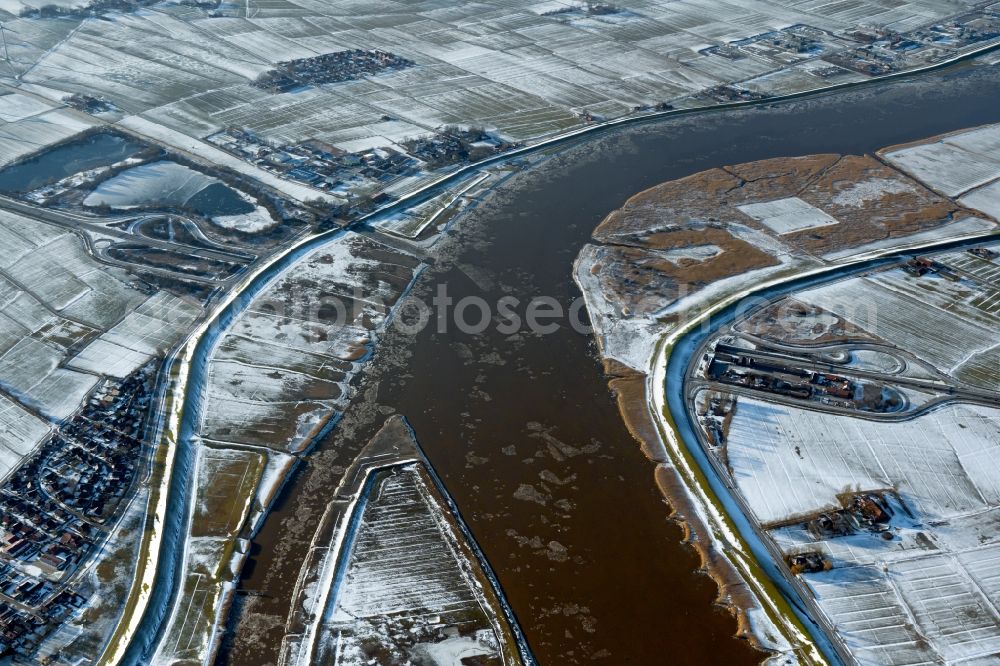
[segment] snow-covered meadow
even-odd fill
[[[345,233],[297,261],[262,292],[232,326],[216,348],[209,371],[208,401],[201,433],[211,441],[261,445],[296,452],[308,446],[325,425],[336,419],[351,395],[350,380],[360,370],[393,305],[408,286],[420,262],[409,256],[353,233]]]
[[[375,481],[360,521],[344,571],[322,621],[320,654],[327,654],[339,666],[359,666],[368,663],[373,653],[391,655],[392,662],[424,657],[434,664],[453,664],[465,656],[504,663],[498,637],[491,626],[488,607],[472,569],[475,565],[460,547],[460,537],[444,516],[446,509],[437,498],[418,465],[394,469]]]
[[[945,402],[905,420],[882,420],[803,408],[739,396],[728,433],[724,458],[738,489],[753,515],[785,553],[821,552],[832,569],[801,574],[833,627],[861,664],[949,663],[992,659],[1000,648],[1000,433],[1000,408],[966,402]],[[1000,261],[961,250],[932,256],[941,269],[921,276],[896,267],[794,293],[796,301],[821,307],[943,373],[996,396],[1000,387],[1000,357],[998,353]],[[860,492],[883,493],[893,514],[886,533],[861,530],[842,536],[820,535],[808,522],[820,512],[841,510],[845,496]],[[872,365],[870,350],[857,367],[892,373],[900,371],[898,361],[886,369]],[[931,377],[924,371],[914,374],[908,366],[901,372],[914,377]]]

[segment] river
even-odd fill
[[[358,396],[335,431],[321,443],[289,484],[258,537],[240,586],[242,590],[219,662],[257,666],[275,661],[291,589],[304,549],[342,468],[391,412],[405,415],[496,572],[540,664],[752,664],[761,656],[733,635],[736,621],[714,604],[715,583],[695,571],[697,559],[681,542],[682,530],[667,520],[668,509],[653,482],[653,469],[624,428],[601,371],[592,339],[564,325],[553,334],[465,334],[452,325],[443,333],[432,325],[413,337],[392,329],[384,337]],[[1000,72],[997,67],[962,65],[944,71],[859,91],[836,93],[769,106],[679,118],[618,130],[582,141],[511,177],[458,222],[431,254],[435,264],[422,275],[414,293],[427,299],[443,284],[454,299],[477,295],[492,304],[505,295],[522,300],[548,295],[567,305],[580,295],[571,279],[571,263],[599,220],[641,189],[711,167],[773,157],[825,152],[861,153],[947,131],[1000,120]]]

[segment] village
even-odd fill
[[[156,365],[152,362],[120,381],[106,380],[77,414],[59,425],[55,432],[6,479],[0,489],[0,653],[12,652],[22,658],[29,658],[48,634],[85,602],[85,596],[77,592],[76,573],[92,551],[99,548],[133,487],[143,460],[144,431],[152,397]]]
[[[883,76],[901,71],[912,65],[914,60],[926,63],[936,62],[952,57],[963,48],[1000,37],[1000,14],[994,5],[931,26],[901,32],[884,25],[861,26],[843,34],[837,34],[806,24],[798,24],[703,49],[702,54],[738,61],[750,58],[761,59],[778,64],[788,65],[816,58],[828,65],[809,69],[812,74],[824,79],[834,78],[850,71],[869,76]],[[752,86],[721,85],[705,91],[702,96],[719,102],[748,101],[762,99]]]
[[[225,151],[269,172],[342,197],[348,202],[345,207],[361,212],[393,198],[384,190],[408,177],[419,176],[427,170],[469,163],[516,148],[520,145],[480,129],[447,127],[430,136],[408,140],[396,146],[379,147],[357,152],[347,152],[319,139],[313,139],[291,145],[281,145],[245,128],[231,127],[210,136],[206,140]],[[390,116],[385,116],[386,123],[392,120]]]
[[[330,53],[313,57],[281,62],[273,69],[260,75],[254,84],[261,89],[276,93],[287,92],[301,86],[341,82],[348,81],[394,69],[402,69],[413,66],[415,62],[381,50],[369,50],[354,49]]]

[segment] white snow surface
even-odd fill
[[[263,231],[275,226],[277,222],[264,207],[257,205],[255,210],[249,213],[240,215],[218,216],[212,218],[212,222],[227,229],[232,229],[246,233],[255,233]]]
[[[967,193],[958,200],[961,204],[982,212],[997,220],[1000,220],[1000,180],[998,180]]]
[[[947,196],[955,197],[1000,177],[1000,123],[949,136],[935,142],[917,145],[886,153],[884,157],[892,163]]]
[[[801,409],[740,397],[728,440],[728,458],[736,483],[759,521],[772,523],[838,506],[837,495],[843,492],[897,488],[908,504],[928,520],[943,518],[1000,504],[1000,410],[970,405],[947,405],[905,422],[880,422]]]
[[[71,368],[123,378],[145,363],[155,355],[164,352],[174,344],[194,321],[201,311],[198,307],[166,292],[157,292],[113,327],[93,341],[68,363]]]
[[[51,106],[33,97],[18,93],[0,95],[0,121],[7,123],[16,122],[50,110]]]
[[[4,478],[16,467],[20,464],[24,456],[31,452],[38,443],[47,436],[50,430],[50,425],[38,418],[12,400],[0,393],[0,479]]]
[[[31,337],[24,337],[12,348],[0,357],[0,387],[26,405],[34,408],[51,420],[65,419],[75,411],[98,382],[97,376],[58,367],[65,353],[65,349],[43,342]]]
[[[193,197],[207,187],[220,181],[207,175],[171,161],[157,161],[128,169],[103,182],[83,200],[84,205],[89,206],[107,205],[113,208],[130,208],[138,206],[159,204],[183,206]]]
[[[838,224],[838,220],[828,214],[797,197],[791,197],[772,201],[741,205],[736,207],[742,212],[765,225],[779,235],[789,234],[807,229]]]

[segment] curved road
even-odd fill
[[[812,274],[749,290],[732,299],[731,304],[710,316],[711,325],[702,327],[700,319],[690,324],[687,332],[676,337],[669,353],[663,389],[667,407],[675,425],[675,432],[706,478],[709,486],[761,567],[786,598],[799,620],[810,632],[814,641],[828,659],[835,663],[850,664],[854,659],[830,626],[800,579],[792,574],[785,563],[783,555],[757,523],[749,517],[754,515],[719,460],[708,451],[696,425],[692,396],[688,393],[689,379],[707,345],[722,327],[733,322],[740,310],[740,302],[748,298],[773,301],[799,290],[839,280],[933,251],[948,251],[981,244],[985,240],[996,240],[997,235],[993,233],[943,243],[939,241],[922,246],[894,252],[847,266],[826,268]]]

